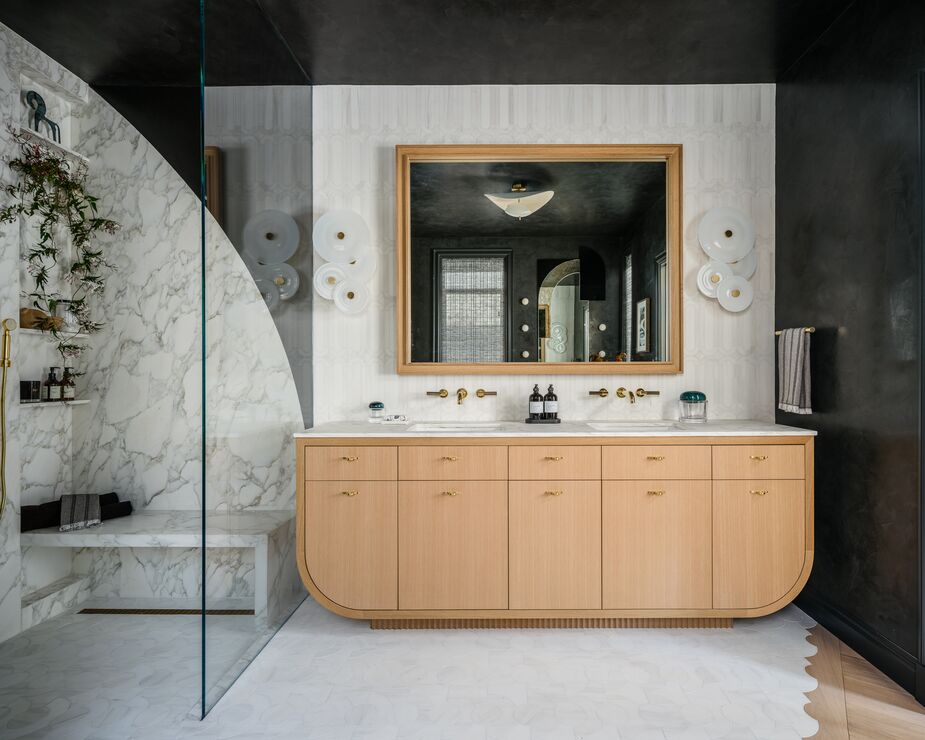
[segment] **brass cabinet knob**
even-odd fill
[[[564,459],[562,456],[545,456],[544,460],[551,461],[560,461]]]
[[[476,396],[479,398],[483,398],[487,396],[497,396],[497,391],[487,391],[481,388],[476,391]]]
[[[561,496],[564,492],[565,491],[559,490],[548,490],[544,492],[546,495],[555,496]]]
[[[438,396],[441,398],[447,398],[449,394],[447,389],[443,388],[438,391],[427,391],[426,394],[428,396]]]
[[[666,493],[665,492],[664,490],[648,490],[646,495],[655,496],[662,496]]]
[[[750,490],[751,494],[762,496],[766,495],[768,494],[768,490],[764,489],[766,490]]]
[[[665,460],[665,456],[663,455],[649,455],[645,458],[650,461],[661,461]]]
[[[358,495],[359,491],[357,490],[346,490],[341,492],[342,495],[350,497],[354,497]]]
[[[750,459],[756,461],[762,461],[766,460],[768,456],[766,455],[749,455]]]
[[[457,491],[453,490],[450,490],[446,491],[442,491],[442,495],[454,497],[458,495],[460,493]]]
[[[348,462],[355,462],[359,460],[358,456],[344,456],[343,455],[342,460]]]
[[[442,456],[441,460],[447,461],[454,462],[459,460],[459,457],[455,456]]]
[[[610,394],[606,388],[600,388],[599,390],[593,391],[589,391],[589,396],[598,396],[601,398],[605,398]]]

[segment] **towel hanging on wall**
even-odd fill
[[[799,414],[812,414],[811,400],[810,345],[812,333],[807,326],[782,330],[779,334],[778,343],[778,408],[782,411]]]

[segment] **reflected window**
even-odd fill
[[[510,272],[510,254],[461,254],[440,250],[434,256],[436,294],[434,298],[437,318],[435,336],[436,359],[440,362],[459,363],[502,362],[508,360],[509,332],[510,322],[508,304]]]

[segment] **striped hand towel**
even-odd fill
[[[778,408],[782,411],[799,414],[811,414],[810,340],[811,334],[801,327],[783,330],[779,336],[778,345]]]
[[[101,510],[99,494],[79,494],[77,495],[62,495],[61,500],[60,525],[59,530],[63,532],[77,530],[101,524]]]

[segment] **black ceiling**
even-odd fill
[[[848,0],[395,0],[206,0],[207,84],[301,84],[309,77],[314,84],[623,83],[628,84],[774,82],[849,4]],[[94,85],[195,85],[198,79],[199,7],[197,0],[46,0],[39,4],[5,2],[0,20]]]
[[[666,192],[665,164],[656,162],[465,162],[461,163],[419,163],[411,165],[410,195],[412,208],[411,237],[481,236],[510,237],[537,236],[604,236],[624,233],[647,209],[664,197]],[[517,219],[507,215],[483,195],[509,192],[514,182],[521,183],[530,191],[555,190],[555,195],[550,202],[529,217]]]

